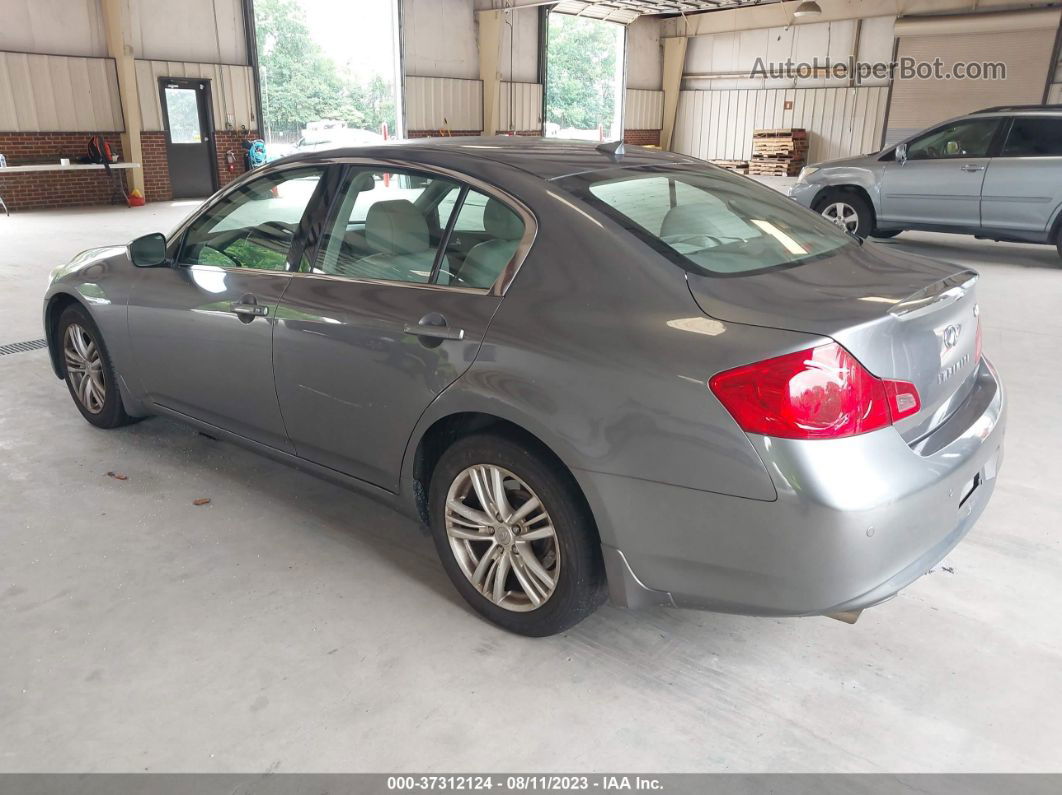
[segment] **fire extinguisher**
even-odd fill
[[[236,173],[236,157],[233,151],[231,150],[226,152],[226,158],[227,168],[228,172],[232,173]]]

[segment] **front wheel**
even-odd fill
[[[107,429],[118,427],[135,421],[125,412],[119,392],[115,370],[98,328],[84,308],[78,305],[71,305],[62,312],[57,326],[57,341],[61,351],[63,375],[75,404],[85,419],[94,426]]]
[[[876,239],[890,239],[895,237],[900,234],[902,230],[883,230],[885,231],[875,230],[870,236]]]
[[[1060,226],[1056,236],[1056,248],[1058,253],[1061,258],[1062,256],[1062,226]]]
[[[862,196],[855,192],[839,190],[828,190],[822,197],[816,200],[814,207],[823,217],[861,239],[867,237],[873,229],[874,221],[872,208]]]
[[[506,437],[484,434],[461,438],[443,454],[432,476],[429,498],[430,527],[443,566],[458,591],[477,612],[505,629],[528,636],[547,636],[566,630],[590,614],[604,601],[605,594],[600,545],[593,523],[569,478],[557,470],[558,464]]]

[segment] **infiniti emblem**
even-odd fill
[[[943,333],[943,341],[945,350],[949,350],[953,348],[957,345],[960,330],[959,326],[953,324],[946,327]]]

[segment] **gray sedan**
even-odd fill
[[[892,237],[907,229],[962,233],[995,240],[1055,244],[1062,257],[1062,106],[995,107],[939,124],[879,153],[805,167],[789,195],[858,236]]]
[[[457,590],[481,615],[515,632],[541,636],[570,628],[609,597],[620,606],[670,605],[763,615],[832,615],[849,621],[930,570],[968,532],[991,496],[1001,456],[1005,411],[1002,385],[981,350],[975,272],[867,245],[767,188],[690,158],[661,152],[544,140],[484,138],[435,141],[299,155],[255,170],[210,199],[174,232],[83,253],[55,271],[43,305],[53,367],[88,422],[109,429],[158,413],[377,497],[423,521]]]

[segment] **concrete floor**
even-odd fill
[[[971,238],[909,233],[883,244],[979,267],[986,346],[1011,390],[1008,454],[993,502],[969,538],[949,558],[949,572],[935,572],[851,626],[826,619],[757,619],[672,610],[629,612],[608,607],[563,636],[533,641],[505,634],[471,615],[447,582],[429,541],[411,523],[371,501],[158,418],[113,433],[94,430],[80,418],[40,350],[0,358],[0,771],[316,771],[467,770],[578,771],[1058,771],[1062,733],[1062,498],[1058,478],[1062,271],[1053,248],[979,243]],[[190,206],[153,205],[146,208],[28,213],[0,219],[0,344],[39,337],[39,301],[49,268],[86,246],[171,227]]]

